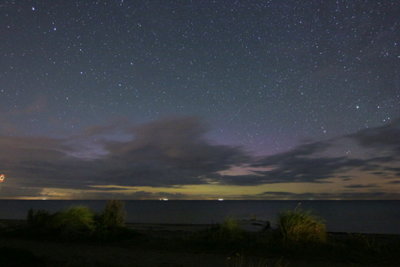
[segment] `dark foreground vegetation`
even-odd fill
[[[222,224],[209,226],[201,230],[193,231],[179,230],[179,225],[172,231],[167,228],[148,229],[139,229],[133,225],[125,225],[125,213],[122,201],[108,201],[103,211],[98,214],[83,206],[77,206],[52,214],[43,210],[30,210],[26,221],[16,222],[3,222],[1,229],[0,248],[0,266],[233,266],[237,267],[268,266],[400,266],[400,237],[395,235],[382,235],[335,233],[327,233],[323,221],[311,213],[298,209],[281,213],[276,228],[271,228],[267,222],[259,232],[245,231],[237,220],[228,217]]]
[[[111,200],[106,203],[105,208],[101,213],[97,214],[93,212],[88,208],[83,206],[75,206],[59,212],[52,214],[44,210],[29,210],[27,218],[27,225],[24,229],[20,229],[19,233],[27,236],[39,238],[56,238],[59,240],[82,240],[109,241],[114,239],[118,240],[122,238],[130,238],[137,235],[135,231],[125,227],[125,214],[123,202],[115,200]]]

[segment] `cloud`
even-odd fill
[[[277,183],[296,183],[300,182],[315,183],[327,183],[329,178],[341,177],[347,180],[352,179],[345,172],[356,170],[366,173],[377,175],[381,177],[395,177],[400,175],[399,158],[400,160],[400,119],[396,119],[391,124],[380,127],[366,129],[350,135],[342,136],[325,141],[311,143],[301,145],[289,151],[271,156],[263,157],[253,161],[251,165],[255,168],[264,168],[263,172],[254,170],[253,175],[227,175],[218,177],[221,183],[239,185],[253,185]],[[359,157],[352,157],[346,154],[338,155],[334,150],[340,148],[346,140],[351,140],[360,146],[357,149],[364,155]],[[369,150],[373,150],[373,153],[368,153]]]
[[[105,148],[110,154],[102,160],[102,165],[109,166],[105,172],[108,178],[106,182],[118,181],[125,185],[144,186],[170,186],[206,183],[205,177],[234,165],[241,164],[250,159],[240,148],[231,146],[211,144],[204,137],[206,130],[202,123],[196,118],[191,117],[176,119],[168,119],[152,122],[132,129],[133,139],[127,142],[105,142]]]
[[[108,184],[138,186],[155,186],[162,187],[201,184],[207,183],[206,177],[216,172],[224,170],[233,165],[242,164],[250,159],[243,150],[238,147],[212,144],[205,139],[206,128],[197,118],[189,117],[187,118],[177,118],[160,120],[130,128],[126,134],[131,134],[132,138],[128,140],[118,141],[107,139],[102,139],[96,144],[106,151],[99,157],[81,157],[81,151],[76,151],[78,144],[84,142],[81,135],[79,140],[72,138],[59,139],[44,137],[0,137],[0,169],[12,179],[16,179],[22,186],[37,186],[75,188],[80,189],[95,184]],[[86,138],[114,130],[114,128],[101,127],[103,128],[93,128],[85,133]]]
[[[327,156],[323,157],[318,155],[328,150],[333,145],[328,142],[316,142],[299,146],[293,150],[275,155],[261,158],[251,164],[254,168],[261,167],[268,170],[259,171],[255,171],[256,175],[238,176],[227,176],[221,177],[222,182],[227,184],[248,185],[275,183],[303,182],[322,183],[327,183],[326,179],[336,177],[341,173],[356,168],[365,167],[368,161],[359,159],[354,159],[343,156],[337,157],[331,157]]]
[[[374,188],[378,186],[375,184],[352,184],[350,185],[346,185],[345,188],[355,188],[353,189],[362,188]]]
[[[150,192],[142,190],[135,191],[115,190],[117,191],[101,190],[96,190],[74,191],[66,193],[59,193],[56,191],[52,192],[47,190],[46,192],[41,191],[40,196],[42,198],[52,197],[73,199],[85,199],[83,200],[92,199],[124,199],[147,200],[157,200],[161,198],[165,198],[173,200],[188,199],[191,197],[185,194],[180,193],[158,192]]]
[[[393,153],[391,153],[392,159],[398,158],[400,155],[400,118],[394,120],[389,124],[379,127],[367,129],[358,132],[354,134],[346,136],[356,141],[360,145],[366,148],[371,148],[381,150],[388,150]]]
[[[280,199],[303,200],[309,200],[313,199],[324,200],[340,199],[353,200],[358,200],[381,199],[400,199],[400,193],[390,193],[381,191],[371,192],[350,192],[332,193],[328,192],[322,193],[310,193],[312,192],[304,193],[297,193],[281,191],[282,192],[268,192],[268,191],[258,195],[248,196],[242,196],[245,198],[250,198],[273,199]]]
[[[131,199],[151,199],[151,200],[163,198],[172,199],[174,200],[179,199],[185,199],[189,198],[189,196],[185,194],[179,193],[157,192],[139,191],[138,191],[123,195],[124,197],[128,197]],[[100,198],[104,198],[104,193],[98,194],[99,199]],[[121,194],[115,194],[115,196],[119,195],[119,198],[121,198]],[[95,195],[94,198],[98,198]]]
[[[95,162],[86,161],[69,155],[73,150],[68,144],[69,140],[45,137],[12,137],[2,136],[0,139],[0,170],[8,176],[6,183],[17,183],[21,186],[32,187],[60,186],[69,187],[80,187],[87,183],[86,177],[90,177],[91,173],[97,170],[98,164]]]
[[[92,190],[92,185],[140,186],[163,187],[179,187],[185,185],[216,184],[245,186],[281,183],[330,183],[329,178],[340,178],[347,181],[353,179],[349,171],[356,171],[373,175],[383,179],[395,178],[400,172],[398,161],[400,152],[398,120],[389,125],[365,130],[349,135],[318,142],[303,144],[289,151],[265,157],[253,157],[245,152],[241,147],[215,144],[206,139],[207,127],[196,117],[163,119],[140,125],[132,126],[122,123],[103,126],[91,127],[79,135],[63,138],[20,136],[0,136],[0,171],[8,176],[6,183],[14,188],[58,188]],[[358,144],[361,156],[353,156],[335,152],[344,140],[349,140]],[[365,187],[358,182],[347,187],[352,189]],[[16,195],[24,194],[13,189]],[[364,149],[374,153],[363,153]]]
[[[27,198],[36,197],[40,195],[42,190],[41,188],[33,187],[32,187],[10,186],[6,184],[2,184],[1,186],[0,184],[0,197],[1,199],[14,198]]]

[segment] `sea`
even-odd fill
[[[214,224],[222,222],[228,217],[246,221],[246,220],[269,221],[274,228],[280,212],[297,208],[308,210],[322,218],[326,223],[328,231],[333,232],[364,233],[389,234],[400,234],[400,200],[360,201],[344,201],[340,200],[324,201],[311,200],[307,201],[294,201],[284,200],[280,201],[270,200],[234,200],[216,201],[171,200],[167,201],[151,200],[124,200],[127,217],[127,222],[134,223],[169,224]],[[72,206],[84,205],[99,213],[105,205],[106,200],[0,200],[0,219],[25,219],[29,209],[43,209],[53,213]]]

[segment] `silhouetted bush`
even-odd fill
[[[97,221],[98,219],[98,226],[102,229],[112,229],[124,227],[125,223],[126,212],[125,212],[124,208],[124,204],[122,201],[118,200],[111,200],[107,201],[104,209],[102,213],[98,216]]]
[[[51,220],[51,228],[60,232],[60,234],[66,237],[76,237],[79,235],[86,235],[91,234],[94,230],[95,226],[94,221],[94,214],[89,208],[82,206],[75,206],[77,207],[72,207],[60,212],[54,214]]]
[[[68,239],[85,238],[87,237],[104,240],[111,240],[135,235],[137,233],[125,227],[125,213],[123,201],[111,200],[106,203],[104,210],[99,214],[94,214],[89,208],[82,206],[77,206],[52,214],[44,210],[36,210],[30,209],[27,217],[28,227],[32,230],[30,234],[48,236],[60,236]]]
[[[224,221],[218,228],[217,234],[219,237],[221,239],[229,241],[232,241],[240,239],[243,237],[244,231],[240,226],[239,222],[236,220],[232,218],[226,218]]]
[[[222,224],[216,225],[208,229],[200,231],[194,234],[191,239],[192,242],[209,247],[216,247],[231,248],[242,247],[242,245],[246,245],[246,233],[240,226],[239,222],[232,218],[227,218]]]
[[[52,213],[51,215],[48,211],[42,210],[35,210],[31,209],[28,211],[27,222],[29,227],[36,228],[46,228],[50,227],[51,222],[52,218]]]
[[[305,211],[298,209],[292,211],[288,211],[284,212],[279,215],[278,224],[278,230],[282,239],[284,243],[289,243],[293,244],[298,243],[319,243],[326,242],[327,238],[326,227],[324,222],[318,217],[314,215],[307,211]]]

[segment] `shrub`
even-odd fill
[[[99,219],[99,223],[101,228],[110,229],[120,228],[124,226],[125,224],[125,219],[126,213],[124,209],[124,204],[122,201],[118,200],[111,200],[107,201],[106,205],[102,213],[100,214]]]
[[[33,228],[47,228],[50,226],[52,218],[52,215],[48,212],[44,210],[36,210],[30,209],[28,212],[27,220],[28,226],[32,227]]]
[[[208,232],[212,235],[208,238],[210,238],[210,241],[221,242],[225,243],[227,242],[229,243],[239,241],[244,238],[244,231],[240,226],[238,221],[232,218],[226,218],[223,223],[212,229]]]
[[[76,206],[54,214],[53,218],[51,222],[51,226],[54,230],[58,230],[64,235],[69,236],[73,236],[79,234],[87,234],[91,233],[94,229],[94,215],[92,211],[88,208],[83,206]]]
[[[325,223],[318,217],[314,215],[307,211],[305,211],[298,209],[291,211],[287,211],[280,214],[278,221],[278,229],[284,243],[317,243],[326,242],[327,236]]]
[[[241,232],[242,230],[240,226],[238,221],[235,219],[229,217],[224,220],[224,221],[220,226],[220,230],[223,232],[232,233],[237,232]]]

